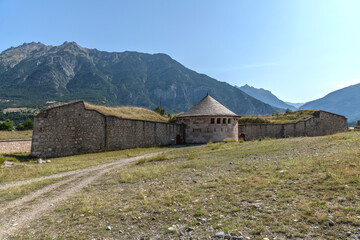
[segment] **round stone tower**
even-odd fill
[[[239,116],[234,113],[221,104],[213,98],[208,95],[199,102],[177,118],[177,122],[185,125],[185,143],[200,143],[215,142],[219,142],[230,139],[238,141],[238,120]]]

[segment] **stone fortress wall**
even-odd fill
[[[344,116],[339,115],[324,111],[317,111],[314,115],[306,119],[298,121],[293,123],[275,124],[239,124],[238,129],[239,139],[241,139],[243,134],[246,140],[256,139],[263,138],[278,138],[297,137],[306,136],[310,137],[315,136],[320,136],[342,132],[348,131],[347,120]]]
[[[226,139],[240,139],[244,136],[246,140],[262,138],[279,138],[309,136],[319,136],[347,131],[347,119],[339,115],[323,111],[317,111],[312,117],[292,123],[280,124],[238,124],[237,117],[203,117],[179,118],[177,124],[127,119],[106,115],[94,109],[87,109],[83,101],[77,101],[41,111],[34,119],[34,128],[30,154],[35,157],[53,157],[68,156],[78,154],[117,150],[140,147],[148,147],[170,145],[173,138],[182,143],[200,143],[224,141]]]
[[[10,140],[0,140],[0,154],[2,154],[7,153],[5,154],[13,153],[17,153],[30,152],[31,146],[31,139],[12,139]]]
[[[86,108],[83,101],[78,101],[59,106],[53,107],[40,112],[34,119],[34,129],[31,150],[31,155],[35,157],[45,157],[43,158],[66,156],[78,154],[99,152],[113,150],[117,150],[140,147],[146,147],[161,146],[171,144],[171,140],[176,138],[179,135],[182,140],[184,139],[183,125],[157,122],[127,119],[106,115],[96,110]]]
[[[238,140],[238,117],[186,117],[182,118],[178,118],[178,122],[185,125],[185,143],[206,143],[211,141],[214,142],[219,142],[223,141],[227,139],[231,139]]]

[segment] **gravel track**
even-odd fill
[[[91,167],[83,169],[60,173],[49,176],[32,179],[4,185],[1,186],[0,189],[5,189],[9,187],[22,185],[46,179],[57,178],[71,176],[72,177],[64,179],[31,193],[28,195],[5,204],[0,210],[2,214],[0,221],[0,239],[7,239],[12,235],[21,229],[27,227],[29,223],[43,216],[41,215],[80,191],[85,187],[108,172],[122,166],[126,165],[144,158],[155,156],[172,150],[159,152],[152,153],[130,158],[120,159],[114,162],[106,164]],[[32,204],[28,202],[41,198],[44,194],[49,194],[44,201],[40,201]],[[61,186],[66,186],[65,188],[61,188]]]
[[[92,171],[104,169],[111,166],[119,164],[119,162],[124,161],[122,160],[126,160],[129,158],[122,158],[113,162],[105,164],[93,166],[81,169],[64,172],[58,173],[52,175],[41,177],[20,181],[13,183],[4,184],[0,185],[0,190],[3,190],[12,187],[20,186],[26,184],[35,182],[49,179],[58,178],[85,173]],[[145,155],[143,155],[143,157],[148,157]]]

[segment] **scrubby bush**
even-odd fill
[[[19,124],[16,128],[16,130],[21,131],[28,130],[32,130],[33,128],[34,123],[33,122],[33,121],[29,119],[25,121],[24,122]]]
[[[170,114],[172,113],[168,113],[168,122],[171,123],[175,123],[177,119],[177,116],[175,115]]]
[[[161,108],[159,106],[157,107],[152,111],[154,111],[159,114],[163,116],[165,115],[165,109]]]
[[[289,114],[293,112],[289,109],[286,109],[285,114]]]
[[[0,123],[0,130],[11,131],[14,129],[14,126],[12,121],[8,119],[7,118],[4,122]]]
[[[1,155],[0,156],[0,165],[4,163],[5,162],[5,158]]]

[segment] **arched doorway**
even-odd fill
[[[241,133],[239,137],[239,142],[240,140],[245,141],[246,140],[245,135],[244,133]]]

